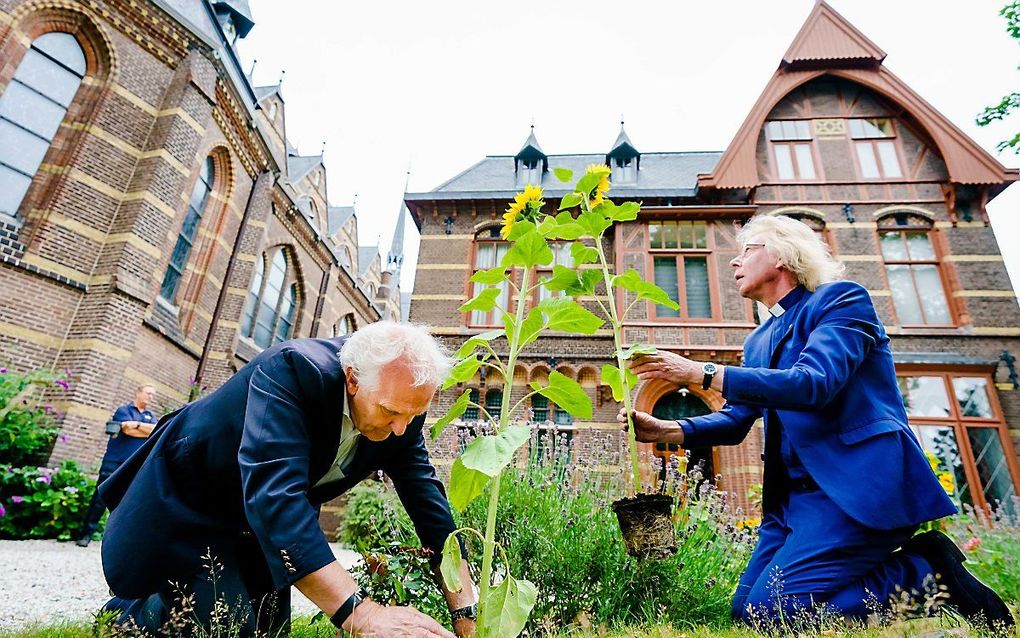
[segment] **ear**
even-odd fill
[[[356,375],[351,367],[347,367],[345,370],[345,382],[347,393],[351,396],[356,395],[359,385]]]

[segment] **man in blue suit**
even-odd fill
[[[433,619],[409,607],[383,607],[372,601],[336,560],[318,523],[318,505],[339,495],[380,469],[391,478],[425,548],[432,550],[436,569],[446,537],[455,529],[445,493],[428,458],[422,431],[425,411],[451,363],[447,351],[421,327],[379,321],[346,338],[291,340],[263,351],[214,392],[164,417],[142,448],[101,486],[102,498],[111,508],[102,554],[105,576],[116,597],[105,608],[122,611],[121,623],[132,622],[157,636],[174,630],[171,609],[180,606],[179,588],[193,597],[191,614],[209,628],[219,599],[232,606],[232,621],[244,637],[287,629],[290,613],[290,585],[294,585],[341,628],[363,637],[407,635],[454,638]],[[445,591],[459,636],[474,634],[472,589],[468,586],[459,593]],[[209,578],[210,566],[219,567],[215,580]],[[470,578],[466,562],[462,564],[462,578]]]
[[[758,418],[765,419],[763,514],[758,543],[739,582],[732,604],[733,617],[749,622],[770,624],[824,610],[861,620],[902,592],[921,594],[931,589],[933,573],[948,592],[948,603],[967,618],[996,628],[1012,627],[1014,621],[1003,601],[962,566],[963,553],[940,531],[913,536],[921,523],[957,512],[937,480],[910,428],[898,388],[889,341],[866,290],[855,282],[839,281],[843,269],[809,227],[783,215],[755,217],[738,235],[743,250],[731,263],[741,295],[765,305],[772,317],[745,339],[743,367],[732,367],[692,361],[665,351],[637,359],[631,368],[642,380],[663,379],[682,385],[697,384],[719,391],[728,402],[721,410],[710,415],[668,422],[636,410],[632,415],[638,441],[675,443],[691,447],[740,444]]]

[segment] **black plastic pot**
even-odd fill
[[[668,558],[678,550],[672,515],[673,498],[667,495],[641,494],[633,498],[627,498],[616,501],[611,505],[616,514],[628,554],[640,560]]]

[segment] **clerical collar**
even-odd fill
[[[803,286],[798,285],[780,300],[768,309],[769,313],[774,317],[779,317],[801,300],[806,290]]]

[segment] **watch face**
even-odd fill
[[[703,372],[710,375],[717,373],[717,366],[713,363],[708,362],[703,367]]]

